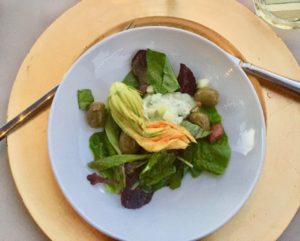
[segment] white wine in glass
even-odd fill
[[[266,21],[272,25],[279,28],[285,29],[300,28],[300,0],[254,0],[254,3],[257,15],[261,17]]]

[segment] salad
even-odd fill
[[[184,64],[180,64],[179,76],[176,76],[165,54],[151,49],[137,51],[131,62],[131,71],[127,74],[122,82],[112,83],[106,103],[96,102],[90,89],[78,90],[77,94],[79,109],[86,111],[86,118],[89,125],[97,130],[89,139],[89,145],[94,158],[88,165],[94,172],[86,177],[92,185],[103,183],[109,192],[120,194],[121,198],[121,204],[126,208],[132,209],[139,208],[150,202],[154,193],[161,188],[166,187],[173,189],[179,188],[185,175],[189,174],[196,178],[204,171],[217,175],[223,175],[229,161],[231,152],[227,136],[222,125],[222,119],[216,108],[219,100],[219,93],[209,86],[209,82],[206,78],[197,81],[192,71]]]

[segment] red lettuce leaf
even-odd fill
[[[177,79],[180,86],[180,92],[189,94],[192,96],[195,94],[197,86],[196,84],[196,80],[192,71],[184,64],[180,64],[180,69],[179,74]]]
[[[131,63],[132,70],[135,76],[137,76],[140,83],[140,85],[149,83],[148,82],[147,79],[147,67],[146,54],[146,50],[140,49],[142,50],[137,51],[137,52],[134,56]]]
[[[89,181],[91,185],[96,185],[94,184],[101,183],[112,184],[113,182],[113,181],[106,178],[100,176],[95,173],[93,173],[87,176],[87,180]]]
[[[153,195],[152,191],[151,193],[146,192],[143,190],[139,188],[131,189],[127,187],[122,191],[121,196],[121,203],[125,208],[132,209],[136,209],[141,207],[147,204],[151,201]]]

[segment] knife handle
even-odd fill
[[[0,141],[5,138],[8,134],[26,121],[41,110],[44,106],[52,100],[58,87],[58,85],[52,89],[24,110],[12,119],[2,126],[0,128]]]
[[[256,66],[249,63],[243,63],[241,66],[246,72],[270,81],[273,83],[277,84],[295,92],[299,94],[300,94],[300,82],[296,80],[285,77],[272,72]]]

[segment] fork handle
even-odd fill
[[[241,66],[245,71],[254,75],[258,77],[262,77],[262,78],[270,81],[274,83],[284,87],[297,93],[300,94],[300,82],[296,80],[285,77],[256,66],[249,63],[242,63]]]
[[[58,85],[52,89],[33,103],[20,113],[12,119],[3,125],[0,129],[0,141],[5,138],[8,134],[9,133],[25,122],[33,116],[40,111],[41,108],[45,106],[47,103],[51,102],[57,90],[58,86]]]

